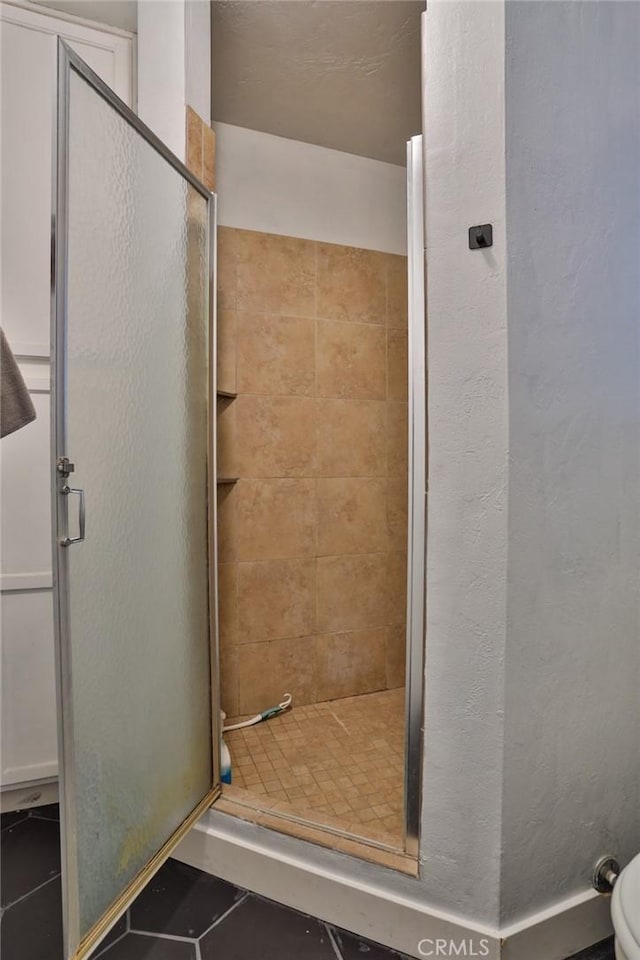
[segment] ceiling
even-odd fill
[[[426,6],[422,0],[232,0],[212,0],[212,119],[397,164],[405,164],[406,140],[420,132],[420,15]]]

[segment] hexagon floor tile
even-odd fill
[[[169,860],[133,904],[130,911],[131,930],[167,934],[194,939],[203,935],[234,903],[240,895],[236,888],[218,879],[175,860]]]
[[[56,821],[28,817],[11,825],[2,832],[2,875],[1,906],[6,908],[43,884],[60,874],[60,860],[59,827]]]
[[[317,920],[289,910],[283,906],[248,895],[224,921],[216,926],[200,940],[201,960],[246,960],[254,956],[264,960],[280,960],[284,958],[303,958],[307,960],[336,960],[336,955],[329,932],[324,924]]]
[[[403,960],[399,954],[275,903],[244,892],[223,881],[174,860],[168,861],[94,953],[92,960],[272,960]],[[2,861],[2,915],[0,921],[0,954],[3,960],[62,960],[61,890],[58,810],[55,804],[28,812],[3,814],[1,819],[0,854]],[[575,956],[572,960],[614,960],[612,941],[607,941]]]

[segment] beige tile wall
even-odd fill
[[[231,715],[255,712],[276,702],[288,691],[300,705],[400,686],[404,683],[404,650],[407,493],[407,319],[405,258],[372,251],[220,227],[218,258],[218,388],[238,394],[236,399],[219,399],[219,475],[240,477],[237,483],[218,486],[220,632],[223,708]]]
[[[186,166],[211,190],[215,190],[215,134],[213,130],[191,107],[187,105],[186,110]]]

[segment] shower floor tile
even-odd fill
[[[266,722],[224,734],[232,759],[233,786],[240,789],[245,802],[250,794],[271,810],[399,850],[403,850],[404,714],[404,689],[400,688],[333,701],[296,707]]]

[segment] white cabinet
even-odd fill
[[[51,561],[49,407],[50,246],[52,155],[57,36],[61,36],[129,106],[134,102],[134,38],[130,35],[40,13],[19,5],[0,2],[1,125],[0,192],[0,323],[19,362],[37,410],[37,420],[0,442],[0,457],[1,717],[1,783],[3,787],[54,777],[57,772],[56,721]]]

